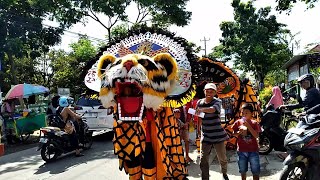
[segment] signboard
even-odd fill
[[[70,88],[58,88],[58,95],[61,96],[70,96]]]

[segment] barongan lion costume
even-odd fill
[[[114,141],[114,153],[119,157],[119,167],[121,171],[123,168],[131,180],[146,179],[186,179],[187,171],[185,164],[184,154],[177,124],[172,112],[172,108],[181,106],[191,100],[195,93],[195,86],[192,85],[192,78],[191,68],[189,60],[196,57],[186,48],[187,42],[182,38],[176,37],[172,34],[166,31],[146,27],[142,30],[129,32],[129,36],[109,45],[101,50],[98,56],[99,60],[93,64],[85,78],[85,82],[88,87],[99,92],[101,102],[105,108],[114,107],[114,130],[115,134]]]

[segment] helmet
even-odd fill
[[[68,97],[64,96],[62,97],[60,97],[59,100],[59,106],[61,107],[65,107],[69,106]]]
[[[300,82],[306,80],[310,81],[310,86],[313,87],[314,87],[315,83],[315,82],[314,78],[312,74],[306,74],[301,76],[300,76],[297,81]]]

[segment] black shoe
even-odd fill
[[[85,156],[83,155],[85,154],[80,153],[75,155],[77,157]]]
[[[223,176],[222,180],[229,180],[228,175],[227,174],[223,174]]]

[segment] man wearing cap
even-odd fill
[[[216,85],[213,83],[207,83],[204,88],[205,98],[199,100],[197,103],[196,113],[198,114],[202,112],[205,113],[204,117],[199,119],[201,126],[201,155],[200,166],[202,173],[202,180],[209,180],[209,156],[213,147],[214,147],[220,164],[222,175],[222,180],[228,180],[227,171],[227,162],[228,164],[226,153],[226,148],[224,142],[229,139],[221,124],[220,114],[221,110],[221,100],[215,97],[216,95]]]

